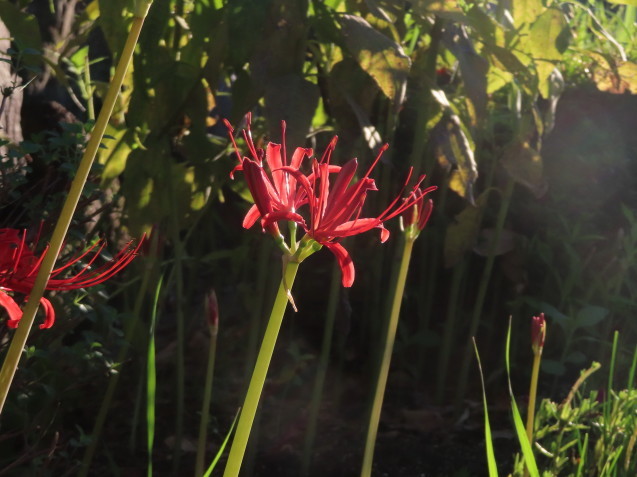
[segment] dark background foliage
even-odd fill
[[[310,146],[319,155],[335,133],[339,135],[335,163],[357,156],[364,169],[384,142],[391,144],[374,176],[380,191],[370,196],[369,213],[380,210],[398,191],[410,166],[438,187],[433,218],[417,243],[408,281],[378,444],[377,475],[480,475],[484,474],[478,377],[469,337],[477,337],[498,427],[508,428],[503,346],[508,316],[513,316],[513,379],[516,392],[523,397],[530,366],[530,317],[544,311],[550,323],[540,388],[544,397],[563,398],[580,370],[593,360],[608,361],[613,330],[621,331],[617,373],[627,373],[637,333],[635,315],[637,229],[635,183],[637,87],[633,7],[600,2],[591,6],[538,1],[478,2],[451,1],[155,0],[67,244],[70,254],[97,236],[107,237],[113,247],[153,230],[147,249],[125,273],[96,290],[53,296],[59,319],[54,329],[33,332],[0,424],[0,475],[76,475],[109,385],[114,389],[89,475],[141,475],[145,470],[145,366],[152,299],[160,277],[165,277],[158,313],[156,475],[186,475],[192,468],[209,336],[203,304],[204,294],[214,288],[220,300],[220,330],[210,429],[210,458],[220,446],[242,398],[281,270],[279,253],[257,227],[246,232],[240,225],[251,199],[242,179],[228,179],[236,160],[230,152],[223,118],[240,128],[245,114],[252,111],[255,142],[281,141],[280,120],[287,121],[287,147]],[[0,2],[0,19],[8,31],[2,44],[3,140],[0,186],[2,226],[50,233],[129,26],[132,4],[129,0],[24,0]],[[248,459],[246,475],[298,475],[329,302],[336,317],[311,475],[356,475],[362,452],[365,420],[401,241],[398,223],[391,223],[392,240],[381,246],[375,233],[346,240],[358,270],[354,288],[342,289],[332,255],[323,250],[303,264],[293,293],[300,312],[287,315],[264,395],[262,415]],[[510,469],[515,443],[505,439],[497,451],[502,469]],[[4,325],[0,330],[2,351],[12,334]]]

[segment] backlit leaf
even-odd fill
[[[543,175],[543,168],[542,159],[539,153],[526,142],[519,141],[512,144],[503,150],[502,164],[512,178],[519,183],[526,187],[538,198],[543,196],[547,190],[548,186]]]
[[[364,71],[373,78],[385,95],[397,105],[401,103],[404,97],[407,76],[410,66],[410,59],[404,52],[401,46],[373,28],[367,21],[360,17],[346,14],[339,17],[339,21],[345,45],[350,54],[354,57]]]
[[[531,28],[529,32],[530,41],[529,44],[529,50],[534,60],[538,77],[539,87],[540,92],[544,98],[549,98],[549,78],[557,63],[561,58],[566,45],[561,39],[567,27],[567,23],[563,13],[558,9],[554,8],[550,8],[540,15]]]
[[[484,191],[475,201],[475,205],[468,204],[466,208],[456,216],[454,222],[447,227],[444,245],[444,261],[446,267],[452,267],[461,259],[465,252],[473,248],[477,237],[482,220],[482,216],[487,203],[488,195],[488,191]]]
[[[545,8],[543,5],[541,0],[511,0],[511,9],[515,27],[523,34],[527,31],[540,15],[544,12]]]
[[[448,114],[434,127],[431,133],[431,138],[438,161],[444,166],[456,168],[451,173],[450,188],[473,204],[473,187],[478,177],[478,173],[471,144],[461,126],[458,116],[454,114]]]

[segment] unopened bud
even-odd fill
[[[219,314],[218,303],[215,291],[212,288],[207,294],[206,292],[205,300],[206,316],[210,327],[212,332],[216,333],[218,328]]]
[[[540,315],[532,317],[532,326],[531,333],[532,343],[532,347],[534,354],[538,354],[542,352],[546,336],[546,323],[544,313],[540,313]]]

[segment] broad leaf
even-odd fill
[[[477,119],[483,118],[486,113],[487,99],[487,73],[489,69],[488,61],[477,53],[464,28],[451,25],[444,30],[443,41],[445,45],[458,60],[461,74],[466,92],[472,103],[476,112]]]
[[[511,0],[511,7],[514,24],[517,30],[523,35],[529,30],[531,26],[542,13],[544,12],[545,8],[542,3],[542,0]]]
[[[591,327],[599,323],[605,319],[609,315],[609,310],[605,308],[591,305],[587,305],[578,311],[576,318],[576,322],[578,327]]]
[[[410,66],[410,59],[404,52],[401,46],[376,30],[363,18],[353,15],[346,14],[339,17],[344,43],[348,51],[356,60],[363,70],[373,78],[385,95],[397,105],[401,104],[404,98],[407,77]]]
[[[39,27],[35,16],[21,11],[15,6],[7,1],[0,1],[0,18],[9,31],[12,37],[22,49],[28,48],[34,51],[41,50],[42,47]],[[27,64],[34,64],[34,62],[29,61],[25,58]]]
[[[458,116],[454,114],[446,114],[433,129],[431,133],[431,138],[438,161],[444,166],[456,168],[451,173],[450,188],[471,203],[474,203],[473,188],[478,176],[477,166],[475,162],[474,155],[471,145],[460,123]]]
[[[287,132],[286,139],[288,146],[288,153],[294,150],[293,148],[303,146],[316,108],[318,104],[319,92],[317,85],[306,80],[301,75],[288,75],[278,78],[274,78],[266,85],[265,96],[265,114],[273,140],[279,142],[281,139],[280,134],[281,130],[280,121],[285,120],[287,124]]]
[[[530,41],[528,47],[535,63],[538,80],[539,91],[545,99],[549,97],[549,78],[557,63],[561,58],[566,46],[565,42],[561,41],[567,28],[567,23],[563,13],[558,9],[554,8],[550,8],[540,15],[530,28],[529,35]]]
[[[489,191],[485,191],[475,200],[475,206],[470,204],[459,214],[455,218],[454,222],[447,227],[444,245],[444,258],[445,266],[449,268],[456,264],[468,250],[472,249],[475,243],[482,220],[482,215],[487,204],[488,194]]]
[[[543,175],[543,168],[542,159],[539,153],[526,142],[519,141],[512,144],[503,151],[502,164],[512,178],[517,182],[525,186],[537,197],[541,197],[546,193],[548,186]]]

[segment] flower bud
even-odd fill
[[[532,317],[532,327],[531,332],[532,344],[532,348],[535,355],[541,353],[544,345],[546,334],[546,323],[544,313],[540,313],[540,315]]]
[[[214,289],[211,289],[205,296],[205,306],[206,316],[208,323],[211,329],[214,334],[218,328],[219,312],[217,298]]]

